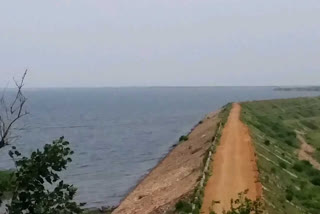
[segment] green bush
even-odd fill
[[[291,201],[293,200],[293,194],[292,187],[288,187],[286,190],[286,196],[285,194],[286,200]]]
[[[314,174],[314,169],[312,167],[311,163],[309,161],[305,160],[299,160],[301,161],[297,161],[296,164],[295,162],[292,168],[298,172],[307,171],[307,173]]]
[[[188,140],[188,136],[183,135],[179,138],[179,142],[186,141]]]
[[[279,164],[280,167],[284,169],[288,168],[287,167],[286,163],[282,161],[280,161]]]
[[[185,213],[189,213],[192,212],[192,205],[188,202],[181,200],[177,202],[175,206],[176,210],[176,211]]]
[[[302,172],[304,168],[302,164],[300,163],[295,163],[292,168],[298,172]]]
[[[300,161],[304,166],[311,167],[312,167],[312,164],[307,160],[302,160]]]
[[[286,193],[286,200],[291,201],[293,200],[293,194],[291,193]]]
[[[238,194],[238,198],[234,200],[235,199],[231,199],[230,210],[222,212],[225,214],[260,214],[264,213],[263,209],[264,210],[262,202],[261,203],[260,199],[254,201],[246,197],[246,195],[248,192],[248,190],[245,190],[245,191]],[[216,213],[212,211],[210,214],[216,214]]]
[[[313,177],[311,180],[311,183],[317,186],[320,186],[320,178],[318,175],[317,177]]]
[[[11,201],[7,206],[8,213],[11,214],[29,213],[38,214],[55,214],[59,213],[72,214],[79,214],[84,211],[81,207],[85,204],[79,204],[73,201],[77,189],[72,185],[67,184],[60,178],[59,173],[66,169],[68,163],[72,162],[71,157],[73,151],[68,147],[69,142],[65,141],[63,137],[62,137],[51,144],[45,144],[43,151],[38,149],[31,154],[30,157],[22,157],[20,152],[14,147],[9,152],[10,157],[15,161],[16,169],[14,173],[15,178],[14,182],[15,188],[12,194]]]
[[[307,175],[311,177],[315,177],[316,176],[320,177],[320,171],[312,167],[308,168],[307,169]]]

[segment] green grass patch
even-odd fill
[[[14,188],[14,180],[13,171],[7,170],[3,170],[5,171],[0,171],[0,191],[5,193],[7,192],[11,192]]]
[[[307,161],[302,161],[298,160],[297,154],[300,144],[296,136],[296,131],[303,133],[305,140],[317,150],[312,156],[320,162],[320,97],[303,98],[250,102],[242,103],[242,120],[249,126],[255,146],[258,159],[257,162],[260,174],[260,180],[265,188],[264,195],[266,202],[266,208],[268,212],[273,214],[288,213],[292,214],[309,213],[316,214],[320,213],[320,171],[316,169]]]

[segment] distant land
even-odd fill
[[[280,91],[320,91],[320,86],[307,86],[305,87],[278,87],[273,90]]]

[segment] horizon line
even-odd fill
[[[58,86],[38,87],[24,87],[24,89],[93,89],[112,88],[203,88],[222,87],[287,87],[285,88],[292,87],[320,87],[320,85],[226,85],[208,86],[210,85],[204,86],[192,86],[188,85],[180,86],[169,86],[161,85],[157,86],[155,85],[153,86],[70,86],[72,87],[64,86]],[[0,87],[0,89],[15,89],[15,87]]]

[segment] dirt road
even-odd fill
[[[240,119],[241,105],[234,103],[227,122],[223,130],[221,140],[213,159],[212,168],[213,171],[205,189],[205,193],[202,208],[202,213],[209,214],[209,208],[213,201],[220,201],[220,204],[216,204],[214,207],[214,211],[221,214],[223,210],[228,210],[230,207],[230,199],[237,198],[237,194],[249,188],[248,197],[254,199],[261,196],[262,191],[260,182],[258,184],[258,174],[254,150],[248,128]]]

